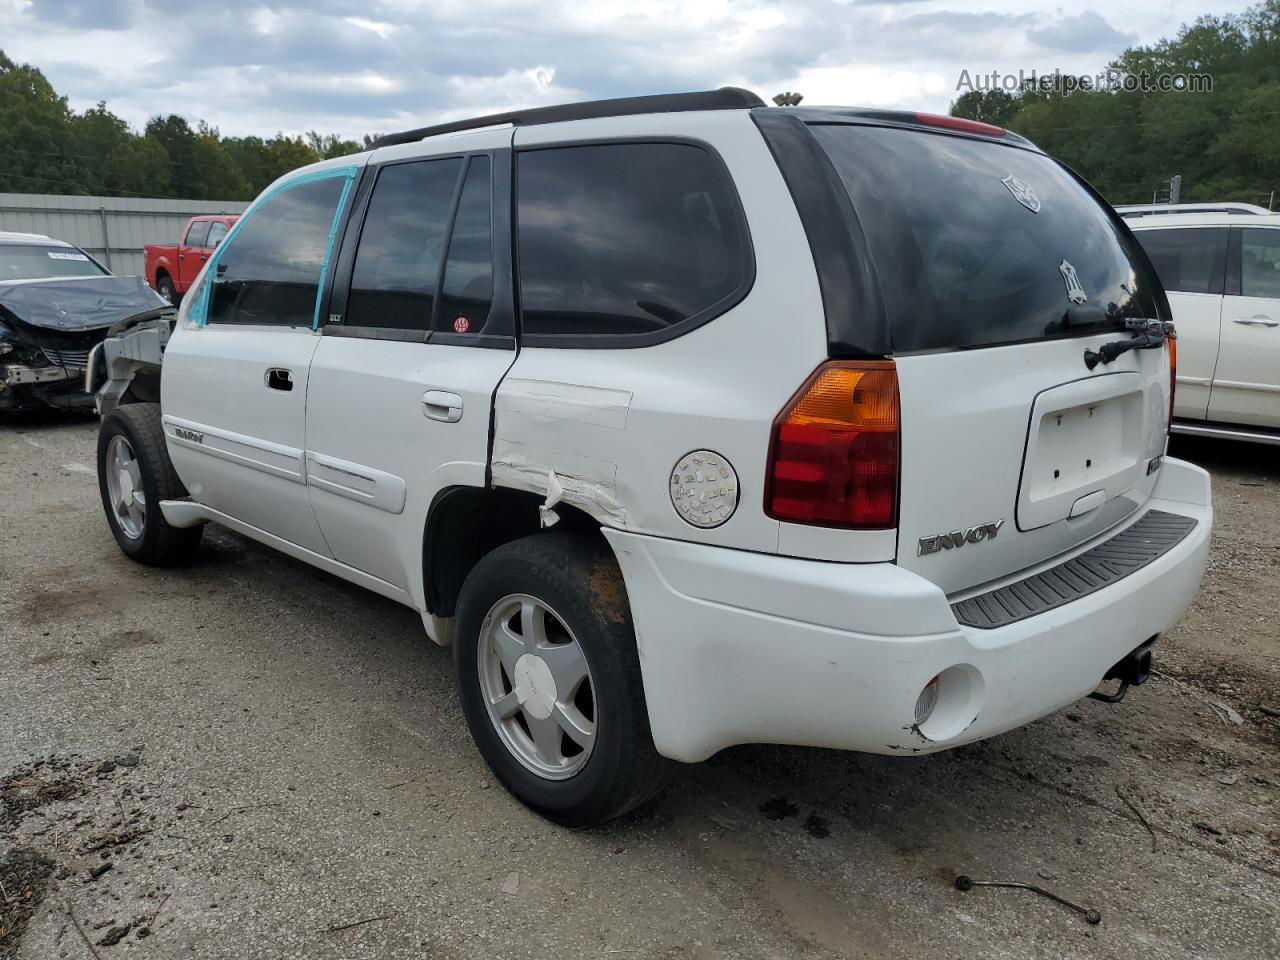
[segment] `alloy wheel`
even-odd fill
[[[507,749],[528,769],[545,779],[564,780],[576,774],[586,765],[597,737],[598,713],[590,669],[582,647],[562,619],[544,602],[525,594],[511,594],[495,602],[482,622],[476,657],[481,689],[490,719]]]

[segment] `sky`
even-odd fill
[[[1242,11],[1248,2],[1153,0],[1066,7],[1041,0],[994,0],[971,5],[953,0],[689,0],[616,4],[597,0],[518,2],[510,0],[280,0],[266,4],[259,0],[0,0],[0,48],[12,59],[37,65],[78,110],[102,101],[137,129],[159,112],[207,121],[227,135],[294,134],[314,130],[352,138],[525,106],[736,85],[768,98],[784,90],[801,92],[807,105],[834,104],[946,111],[963,77],[1020,71],[1096,73],[1125,48],[1169,36],[1199,15]]]

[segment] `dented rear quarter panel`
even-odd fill
[[[723,315],[664,344],[622,349],[524,348],[496,394],[492,470],[494,484],[545,493],[549,471],[555,470],[564,488],[563,501],[581,508],[607,527],[763,552],[778,552],[780,524],[763,511],[765,468],[773,419],[827,353],[820,292],[805,233],[775,162],[749,116],[725,113],[613,118],[573,123],[571,138],[578,141],[616,137],[695,138],[717,149],[734,179],[746,216],[757,266],[755,282],[746,297]],[[669,496],[670,475],[680,457],[701,448],[728,458],[739,478],[740,490],[736,512],[718,528],[698,529],[679,518]],[[516,130],[516,147],[571,139],[559,124]]]

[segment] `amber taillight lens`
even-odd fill
[[[1165,341],[1168,353],[1170,377],[1169,394],[1169,424],[1171,428],[1174,413],[1174,398],[1176,387],[1177,349],[1177,342],[1176,333],[1167,333]]]
[[[893,361],[832,361],[820,366],[774,421],[768,468],[765,508],[769,517],[790,522],[856,529],[894,528],[897,518],[900,423],[897,376]]]

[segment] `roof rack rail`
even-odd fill
[[[633,115],[650,113],[737,109],[764,107],[765,103],[754,93],[737,87],[722,87],[716,90],[588,101],[506,112],[418,128],[382,136],[371,143],[371,149],[413,142],[431,136],[505,124],[524,126],[574,120]]]
[[[1186,214],[1205,213],[1259,215],[1270,215],[1274,212],[1258,205],[1241,202],[1228,201],[1216,203],[1197,202],[1173,204],[1166,203],[1127,205],[1119,205],[1114,208],[1125,218],[1129,218],[1154,214]]]

